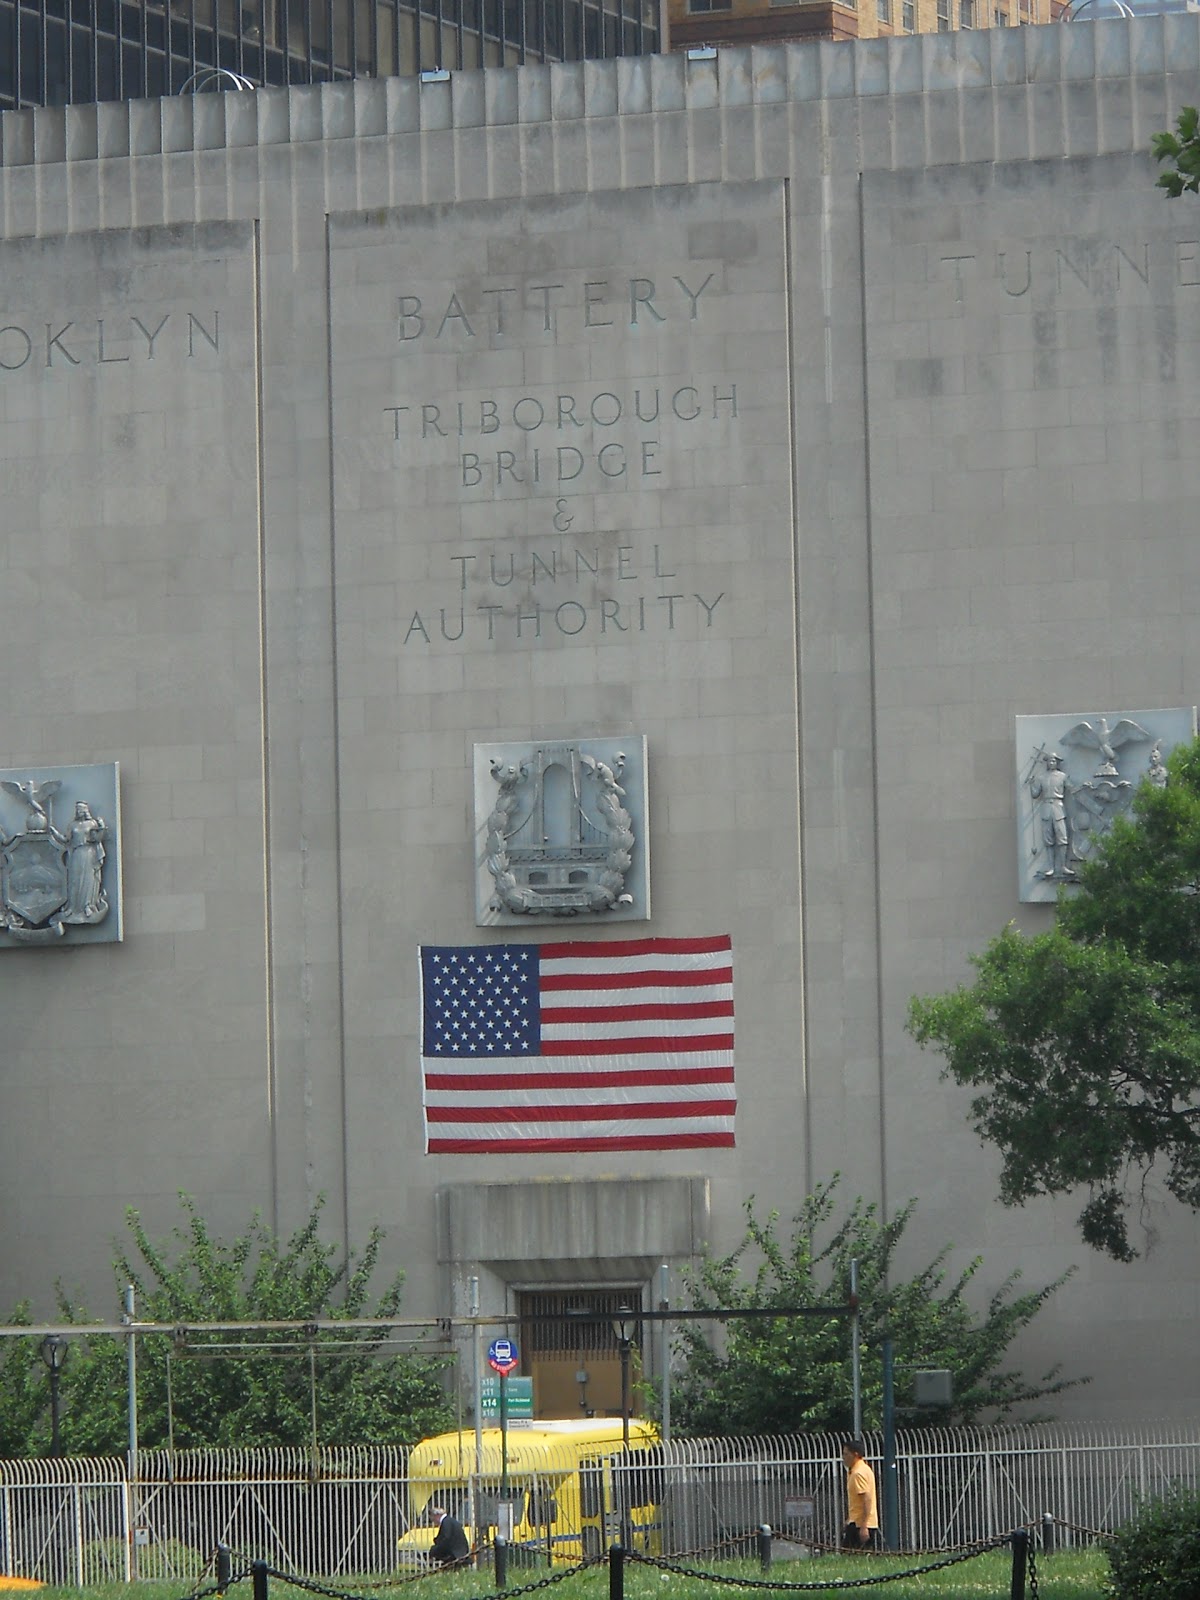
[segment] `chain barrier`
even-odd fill
[[[1055,1526],[1067,1529],[1073,1532],[1085,1534],[1094,1539],[1105,1539],[1111,1537],[1111,1531],[1098,1529],[1072,1522],[1048,1514],[1043,1517],[1043,1521],[1048,1521]]]
[[[508,1589],[494,1593],[489,1596],[478,1597],[478,1600],[510,1600],[514,1597],[535,1592],[555,1584],[589,1569],[606,1563],[606,1557],[597,1557],[558,1571],[547,1572],[543,1577],[522,1587]]]
[[[552,1586],[587,1569],[604,1563],[606,1557],[598,1557],[580,1564],[549,1572],[525,1585],[510,1588],[487,1595],[472,1597],[472,1600],[511,1600]],[[267,1576],[311,1594],[323,1597],[327,1600],[362,1600],[361,1596],[336,1589],[317,1582],[267,1567]],[[458,1562],[446,1564],[437,1570],[444,1572],[456,1567],[465,1567],[471,1560],[470,1556]]]
[[[827,1591],[864,1588],[914,1578],[955,1566],[1009,1545],[1012,1535],[1004,1534],[953,1549],[938,1560],[899,1571],[867,1574],[861,1577],[798,1582],[746,1578],[710,1572],[632,1550],[623,1551],[624,1560],[663,1572],[738,1589],[783,1592]],[[514,1600],[551,1587],[581,1573],[609,1563],[607,1552],[545,1573],[530,1583],[471,1598],[475,1600]],[[263,1565],[264,1575],[324,1600],[364,1600],[363,1595]],[[256,1562],[232,1572],[228,1581],[192,1591],[181,1600],[213,1600],[254,1575]],[[394,1588],[434,1574],[471,1567],[484,1552],[482,1548],[459,1560],[406,1578],[395,1577],[377,1587]],[[1039,1581],[1033,1540],[1029,1541],[1028,1568],[1031,1600],[1039,1600]],[[692,1554],[713,1554],[724,1548],[746,1545],[747,1539],[743,1536]],[[376,1585],[364,1584],[363,1589],[373,1589]]]
[[[727,1551],[736,1558],[745,1555],[747,1548],[754,1546],[757,1537],[756,1533],[748,1532],[730,1536],[722,1540],[679,1553],[677,1558],[686,1559],[702,1556],[719,1559],[722,1551]],[[812,1547],[816,1547],[813,1541],[796,1541],[808,1543]]]
[[[248,1566],[243,1570],[232,1571],[227,1581],[215,1583],[205,1588],[198,1587],[190,1591],[181,1600],[210,1600],[214,1597],[224,1596],[228,1590],[250,1578],[252,1574],[252,1568]],[[215,1554],[206,1565],[200,1575],[202,1581],[215,1564]]]
[[[289,1574],[268,1566],[263,1568],[266,1576],[311,1594],[326,1597],[326,1600],[361,1600],[361,1595],[337,1589],[295,1574]]]
[[[625,1560],[695,1579],[719,1583],[724,1586],[755,1590],[786,1591],[818,1591],[867,1587],[923,1575],[951,1567],[1008,1544],[1009,1536],[1004,1534],[949,1555],[940,1561],[903,1571],[868,1575],[860,1578],[823,1580],[804,1583],[758,1580],[713,1574],[680,1566],[666,1560],[630,1551],[625,1552]]]
[[[251,1567],[232,1573],[227,1583],[218,1583],[206,1588],[200,1588],[190,1591],[184,1600],[210,1600],[210,1597],[223,1595],[237,1584],[243,1582],[251,1576]]]

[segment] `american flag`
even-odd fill
[[[719,937],[449,947],[421,947],[423,1097],[427,1153],[570,1152],[728,1147],[734,1145],[733,986],[731,939]]]

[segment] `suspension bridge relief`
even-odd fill
[[[475,746],[476,836],[478,840],[475,919],[481,924],[571,919],[614,921],[643,920],[649,915],[649,835],[645,736],[627,734],[621,737]]]

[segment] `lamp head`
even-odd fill
[[[47,1368],[52,1373],[57,1374],[63,1367],[69,1348],[67,1339],[57,1334],[48,1334],[42,1340],[39,1348],[41,1357]]]
[[[612,1320],[612,1327],[618,1341],[622,1345],[627,1345],[632,1337],[636,1320],[635,1310],[626,1305],[621,1305],[616,1310]]]

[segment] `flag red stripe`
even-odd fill
[[[554,1040],[543,1038],[540,1051],[542,1057],[562,1057],[595,1055],[612,1056],[640,1054],[684,1054],[705,1051],[733,1050],[733,1033],[675,1037],[635,1036],[624,1038],[606,1038]]]
[[[501,1072],[485,1074],[426,1072],[425,1083],[427,1091],[460,1091],[468,1095],[485,1090],[507,1091],[516,1089],[565,1088],[599,1089],[628,1085],[647,1086],[668,1086],[674,1083],[734,1083],[733,1067],[714,1066],[710,1068],[677,1068],[641,1069],[587,1073],[565,1071],[540,1073],[505,1074]],[[639,1107],[634,1102],[623,1109],[634,1115]]]
[[[584,958],[590,960],[636,956],[652,952],[679,955],[713,953],[731,950],[731,937],[726,935],[717,937],[665,938],[600,943],[579,941],[540,945],[540,954],[543,961],[564,958]]]
[[[480,1107],[426,1107],[426,1117],[429,1122],[449,1123],[484,1122],[490,1125],[508,1122],[541,1122],[613,1120],[695,1119],[706,1116],[733,1116],[737,1103],[730,1099],[703,1101],[636,1102],[626,1106],[615,1104],[596,1106],[585,1105],[541,1106],[535,1108],[508,1108],[491,1105]]]
[[[542,1023],[629,1021],[679,1019],[734,1016],[733,1001],[723,1000],[670,1003],[616,1005],[600,1007],[569,1007],[541,1006],[540,1013]]]
[[[466,1154],[565,1153],[618,1150],[652,1150],[735,1147],[732,1132],[636,1135],[590,1138],[585,1136],[568,1138],[534,1137],[523,1139],[494,1139],[429,1138],[428,1153]]]

